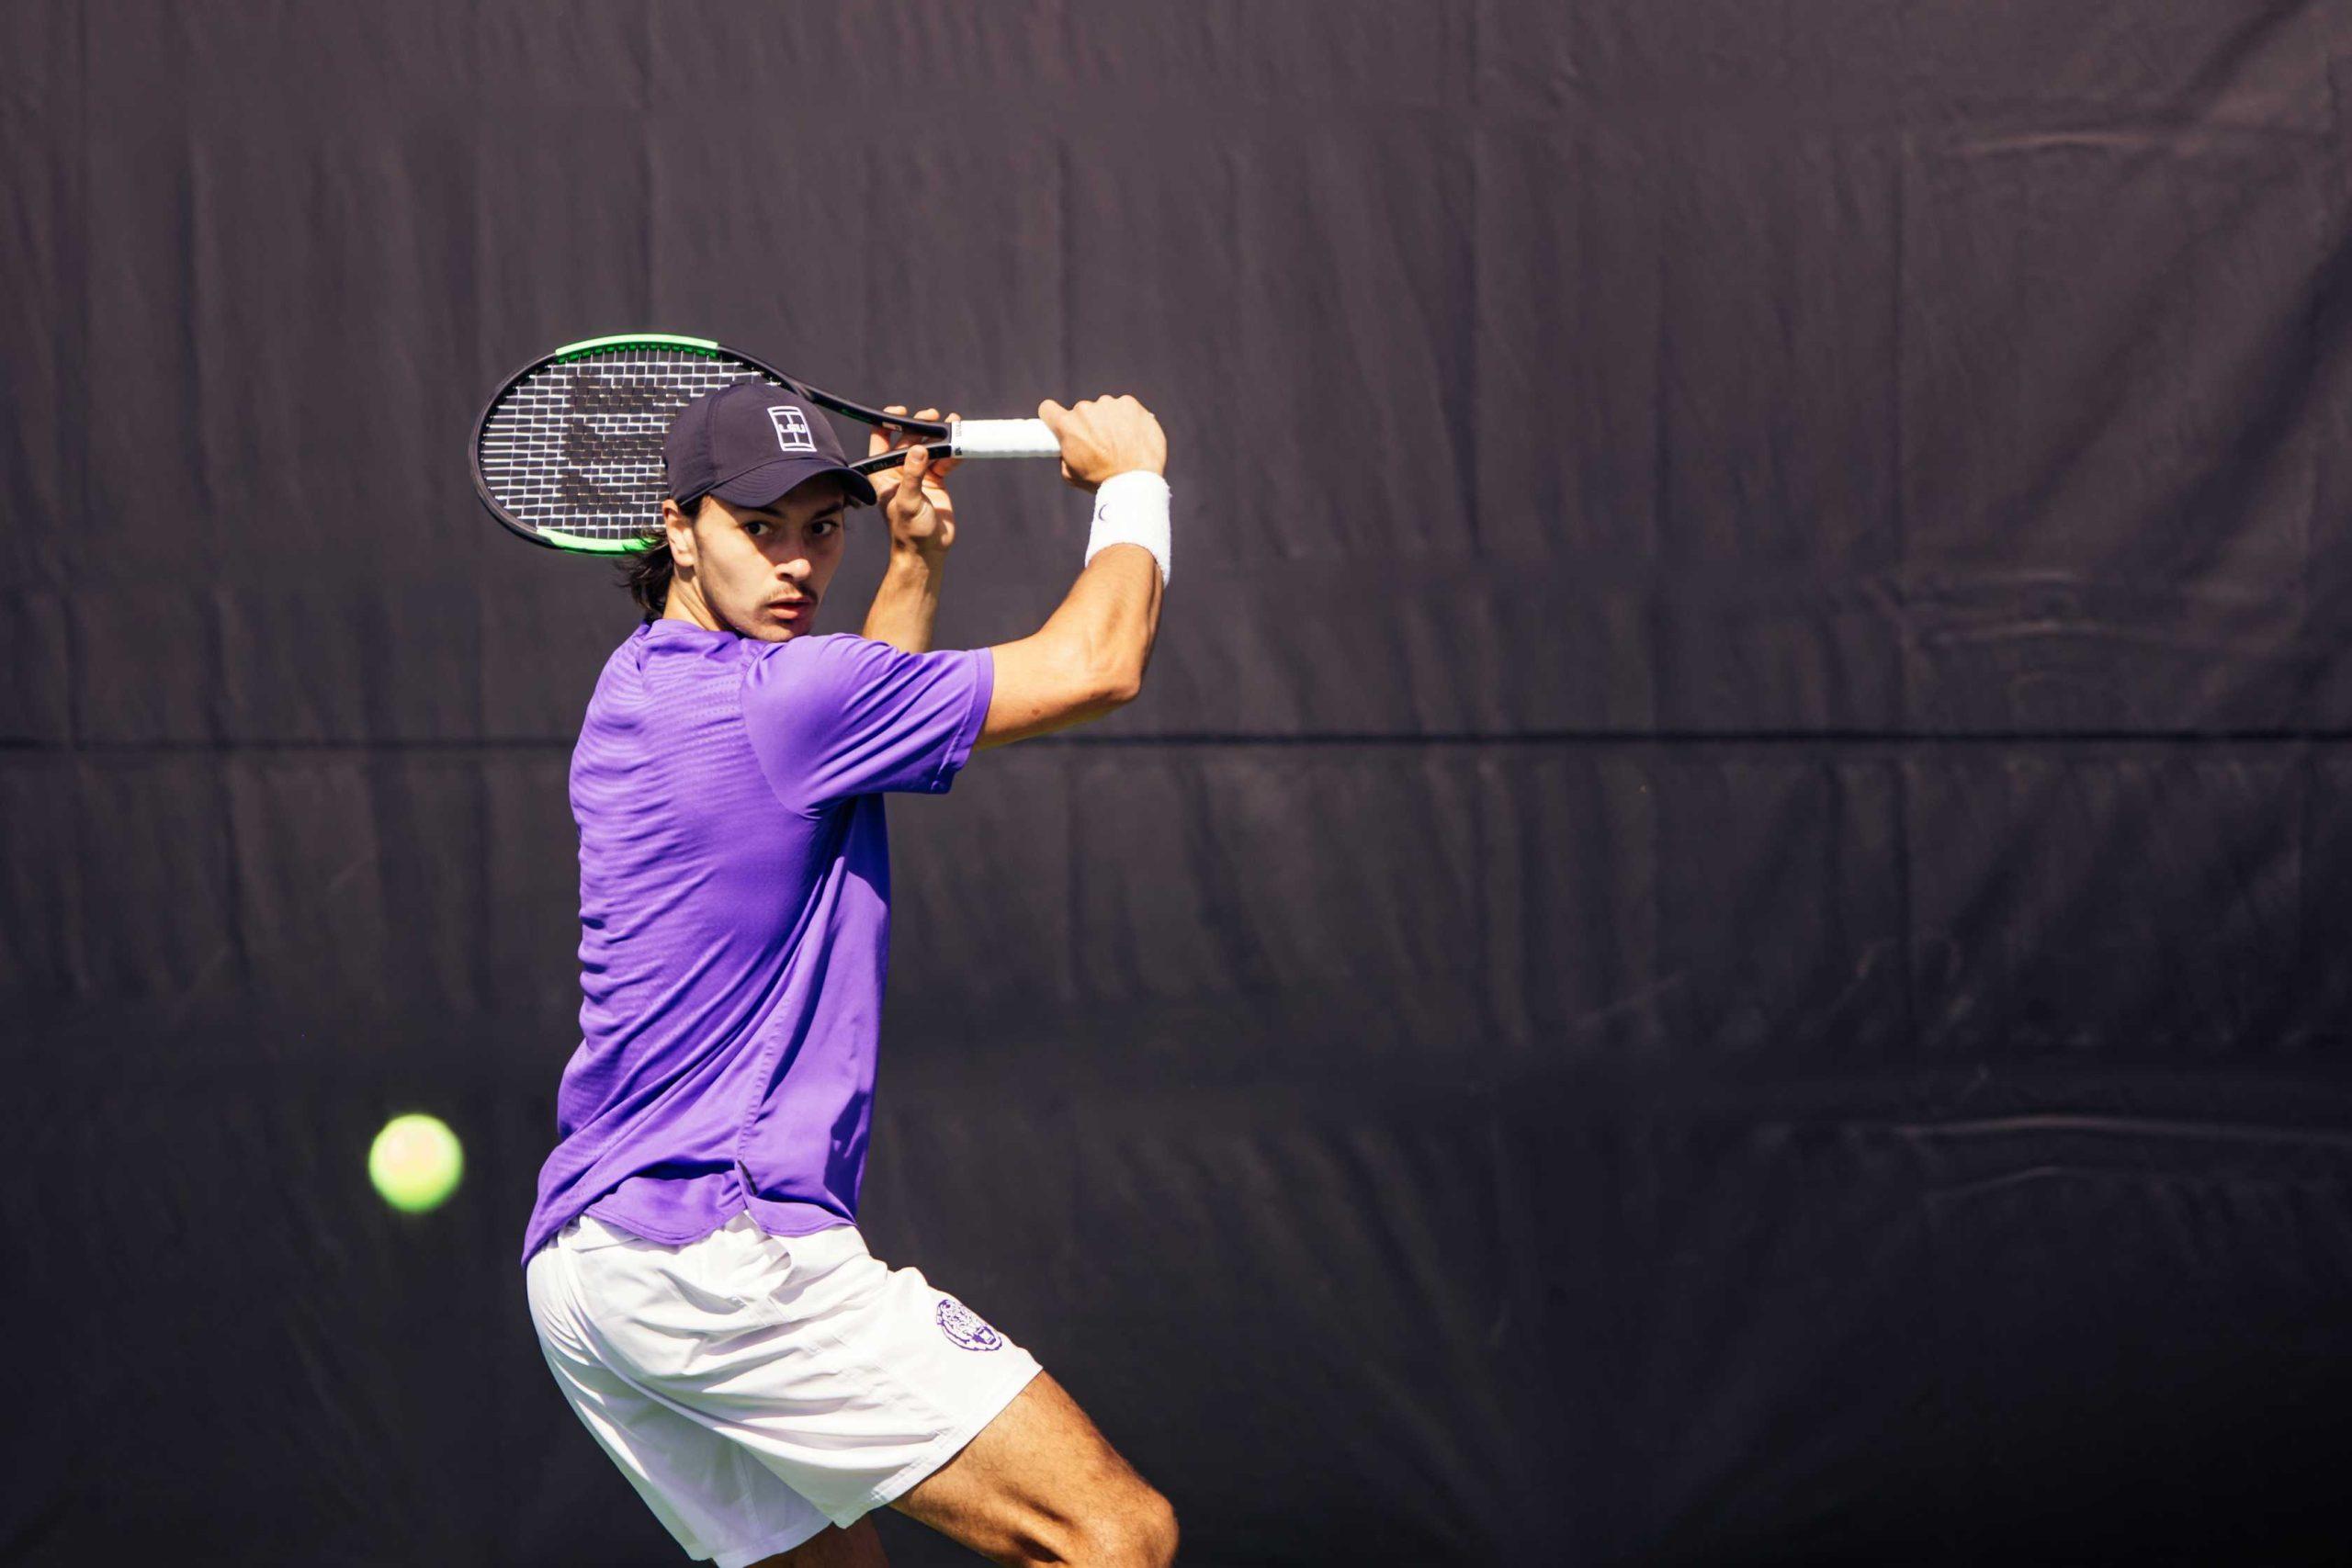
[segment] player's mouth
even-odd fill
[[[804,615],[812,611],[816,602],[812,599],[802,599],[779,601],[773,604],[771,608],[783,615],[795,616]]]

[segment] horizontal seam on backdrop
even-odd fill
[[[2352,730],[2261,729],[2196,731],[2094,729],[1930,731],[1760,729],[1757,730],[1535,730],[1510,732],[1363,732],[1261,733],[1232,732],[1033,738],[1023,747],[1121,748],[1166,747],[1587,746],[1894,745],[1939,747],[2120,744],[2188,747],[2241,745],[2330,746],[2352,743]],[[51,741],[0,738],[0,755],[175,755],[208,752],[563,751],[575,748],[575,737],[496,739],[306,740]]]

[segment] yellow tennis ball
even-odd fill
[[[464,1162],[459,1142],[444,1122],[427,1113],[410,1113],[393,1118],[377,1135],[370,1149],[368,1166],[371,1181],[383,1199],[393,1207],[410,1213],[422,1213],[440,1205],[458,1185]]]

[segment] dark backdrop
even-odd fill
[[[2352,11],[2320,0],[1398,0],[906,6],[88,3],[13,5],[0,22],[0,307],[6,330],[0,912],[6,1562],[661,1564],[676,1550],[564,1406],[535,1348],[514,1258],[576,1023],[567,753],[599,661],[633,621],[605,567],[526,548],[480,513],[464,462],[472,417],[501,375],[556,342],[639,325],[717,336],[849,392],[994,414],[1119,389],[1159,410],[1174,443],[1175,584],[1146,695],[1106,724],[979,759],[945,799],[893,803],[899,917],[865,1227],[1035,1348],[1181,1510],[1190,1563],[1742,1563],[2319,1558],[2340,1531],[2352,1365],[2352,965],[2347,333]],[[1025,636],[1078,569],[1085,503],[1036,467],[966,469],[942,645]],[[473,1161],[459,1197],[424,1219],[385,1211],[363,1176],[368,1136],[408,1108],[447,1118]],[[901,1562],[957,1554],[886,1515]]]

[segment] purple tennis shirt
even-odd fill
[[[571,800],[579,835],[582,1037],[562,1075],[557,1104],[558,1144],[541,1169],[523,1259],[583,1211],[639,1237],[674,1246],[695,1240],[747,1209],[769,1235],[793,1235],[854,1222],[866,1149],[888,937],[889,881],[883,791],[945,792],[969,757],[989,706],[994,668],[987,649],[911,654],[862,637],[835,634],[770,643],[660,619],[636,629],[608,659],[588,707],[571,767]]]

